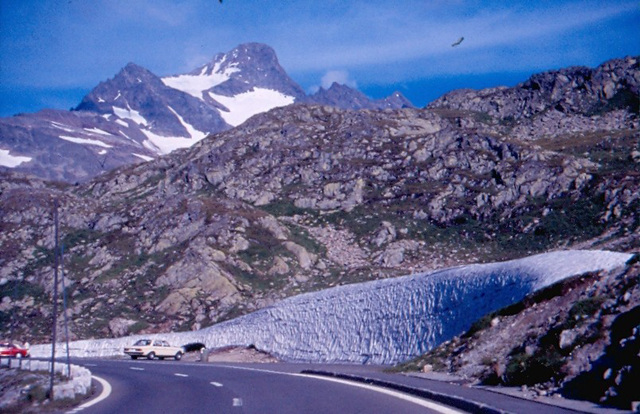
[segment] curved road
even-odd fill
[[[272,371],[260,365],[241,366],[165,361],[94,360],[83,360],[80,364],[91,370],[93,375],[107,381],[111,389],[111,394],[103,400],[88,407],[82,406],[71,412],[78,413],[202,413],[276,413],[280,414],[319,413],[453,413],[457,411],[422,399],[380,388],[374,389],[366,385],[342,382],[333,379],[303,375],[293,372]]]

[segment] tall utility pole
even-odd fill
[[[68,326],[67,301],[67,295],[65,283],[64,260],[64,242],[60,246],[60,273],[62,281],[63,303],[64,326],[65,330],[66,353],[67,365],[67,376],[70,377],[71,376],[70,367],[69,335]]]
[[[52,338],[51,368],[50,379],[50,385],[49,398],[52,402],[54,397],[53,393],[55,369],[55,354],[56,338],[57,312],[58,290],[58,216],[58,200],[54,199],[54,235],[55,239],[54,256],[54,277],[53,290],[54,288],[53,297],[53,315]]]

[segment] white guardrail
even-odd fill
[[[55,366],[55,372],[60,374],[68,379],[68,381],[54,385],[53,390],[54,400],[69,399],[73,399],[78,396],[86,395],[91,389],[92,374],[89,370],[83,367],[71,364],[69,373],[69,367],[65,362],[56,361]],[[51,361],[37,360],[29,358],[14,358],[0,357],[0,367],[7,367],[11,369],[16,369],[32,371],[41,371],[51,373]]]

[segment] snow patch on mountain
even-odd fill
[[[195,128],[190,124],[185,121],[182,116],[179,115],[173,108],[169,106],[168,108],[178,119],[181,124],[186,130],[189,135],[192,139],[191,145],[193,145],[204,138],[208,135],[208,133],[200,131]]]
[[[0,166],[11,168],[14,168],[25,162],[28,162],[32,160],[32,157],[18,156],[11,155],[9,150],[0,149]]]
[[[153,132],[146,128],[139,130],[148,138],[143,143],[144,147],[152,151],[161,155],[167,154],[177,149],[186,148],[190,147],[207,136],[209,133],[200,131],[184,120],[182,116],[171,107],[167,107],[177,118],[190,137],[174,136],[164,136]]]
[[[98,128],[84,128],[85,131],[92,133],[98,134],[100,135],[113,136],[112,134],[106,131],[102,130]]]
[[[161,78],[162,82],[167,86],[187,93],[199,99],[204,100],[203,93],[208,90],[230,79],[232,74],[241,70],[236,67],[228,67],[222,72],[218,72],[221,62],[217,62],[211,72],[207,74],[207,66],[203,66],[201,73],[198,75],[187,74],[176,76]]]
[[[78,131],[75,129],[69,128],[68,126],[52,121],[51,120],[51,125],[55,128],[62,130],[66,132],[72,133],[76,133]]]
[[[238,126],[252,116],[269,110],[274,108],[288,105],[294,103],[295,98],[274,90],[256,87],[251,90],[231,97],[220,95],[209,92],[210,97],[225,106],[230,111],[220,111],[221,115],[225,122],[233,126]]]
[[[155,158],[147,156],[141,154],[133,153],[131,154],[145,161],[151,161]]]
[[[633,256],[628,254],[604,251],[558,251],[505,262],[462,266],[438,271],[344,286],[292,297],[247,315],[197,331],[143,336],[164,338],[175,344],[202,342],[211,348],[233,345],[242,346],[253,345],[284,360],[314,362],[338,362],[392,364],[421,354],[468,329],[474,321],[486,314],[518,301],[528,294],[565,278],[592,271],[609,270],[622,265]],[[70,344],[70,354],[77,357],[122,355],[122,349],[143,335],[113,339],[76,341]],[[47,356],[51,346],[38,345],[31,348],[34,356]],[[58,346],[58,352],[63,356],[66,352],[66,347]]]
[[[93,145],[105,148],[112,148],[112,146],[98,140],[83,138],[66,136],[60,135],[59,138],[66,141],[78,144],[85,145]]]
[[[148,121],[137,111],[132,109],[127,104],[127,109],[116,107],[117,106],[112,107],[114,114],[120,118],[125,119],[129,119],[139,125],[144,125],[144,126],[148,125]]]
[[[144,147],[160,155],[168,154],[176,149],[187,148],[191,146],[195,143],[194,139],[177,136],[164,136],[156,134],[146,129],[141,129],[141,131],[148,139],[143,142]]]

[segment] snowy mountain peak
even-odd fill
[[[152,79],[156,78],[156,76],[152,74],[149,70],[132,62],[129,62],[116,76],[116,78],[125,79],[130,79],[140,77],[148,77]],[[139,83],[139,80],[136,79],[136,82]]]
[[[227,124],[237,126],[253,115],[281,106],[288,105],[305,96],[303,91],[286,73],[279,63],[274,50],[267,45],[256,43],[249,43],[241,45],[226,53],[220,53],[209,63],[186,74],[164,77],[162,81],[166,86],[186,93],[200,100],[218,112]]]
[[[100,83],[87,95],[82,100],[75,110],[92,111],[103,114],[114,113],[113,106],[120,107],[135,106],[136,97],[142,95],[147,91],[162,88],[163,84],[159,78],[148,70],[133,63],[129,63],[112,78]]]
[[[257,88],[268,89],[296,99],[303,97],[304,92],[286,73],[279,63],[274,50],[266,45],[258,43],[250,43],[241,45],[226,53],[217,54],[213,61],[187,74],[167,77],[163,78],[163,82],[168,86],[181,90],[203,100],[216,99],[207,95],[210,94],[231,97],[253,91]]]
[[[309,99],[301,87],[289,77],[278,61],[275,51],[269,46],[259,43],[245,43],[225,53],[219,53],[210,62],[187,73],[160,78],[150,71],[134,63],[129,63],[112,78],[100,83],[83,98],[81,102],[72,112],[55,115],[67,122],[62,129],[50,127],[49,120],[38,114],[23,117],[19,123],[7,123],[8,131],[0,140],[8,142],[2,149],[18,156],[28,157],[32,161],[19,163],[6,161],[2,164],[10,168],[66,181],[83,181],[116,166],[139,161],[141,155],[147,160],[154,156],[166,154],[178,148],[189,147],[208,135],[221,132],[241,124],[254,115],[297,102],[303,102],[337,106],[344,109],[402,107],[407,105],[394,106],[395,102],[379,103],[352,89],[333,93],[341,99]],[[60,156],[52,157],[36,154],[47,154],[56,146],[50,143],[72,137],[63,144],[83,153],[87,151],[87,141],[82,128],[76,132],[77,123],[91,130],[96,128],[113,132],[107,144],[111,146],[105,153],[90,154],[82,161],[84,169],[77,169],[78,157],[71,162],[66,157],[67,150]],[[22,123],[38,127],[26,129],[35,142],[28,151],[14,138],[23,134]],[[100,163],[100,168],[96,168],[95,157],[108,160],[114,163]],[[132,153],[129,146],[134,144],[137,152]],[[47,168],[40,168],[53,162],[57,163]],[[97,137],[104,142],[104,136]]]
[[[226,54],[217,54],[224,60],[226,67],[238,67],[244,70],[251,71],[251,70],[267,72],[277,68],[281,69],[275,52],[272,48],[265,44],[257,43],[246,43],[238,46]]]

